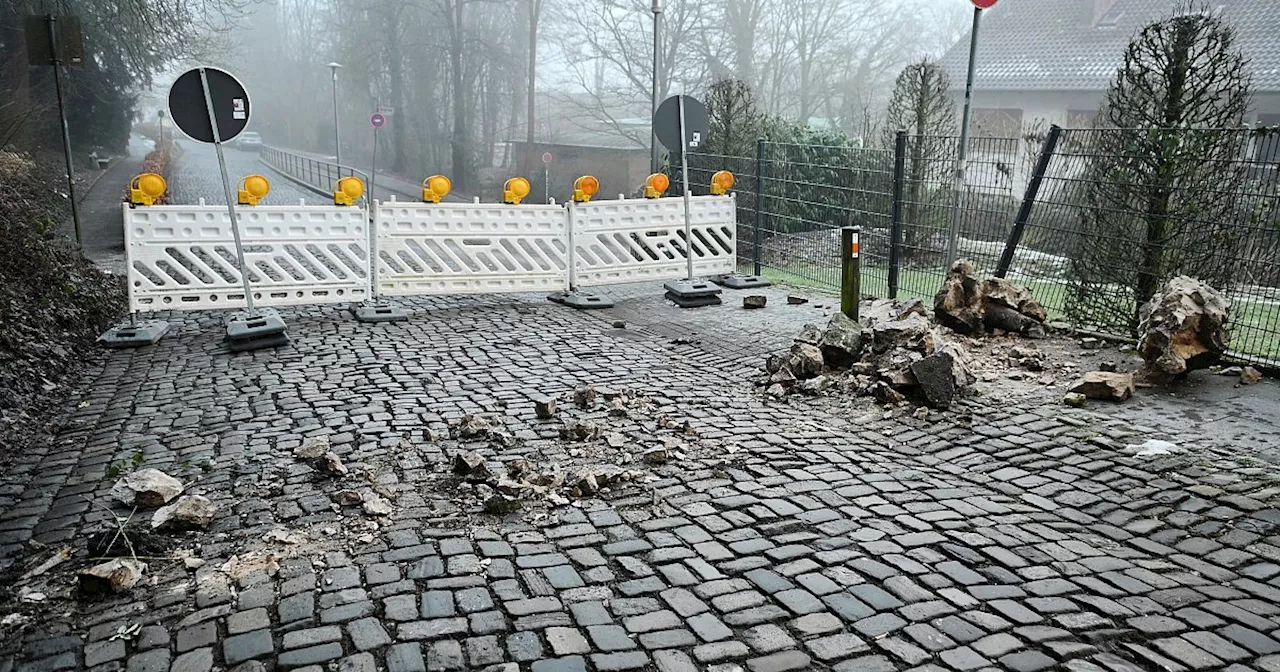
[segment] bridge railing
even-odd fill
[[[276,171],[300,185],[323,195],[331,196],[333,187],[341,177],[358,176],[367,184],[371,180],[366,172],[330,161],[271,146],[264,146],[260,153],[260,159]]]

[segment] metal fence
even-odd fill
[[[862,227],[862,288],[865,295],[932,299],[946,275],[949,228],[958,226],[958,250],[983,274],[1001,273],[1029,287],[1054,318],[1106,335],[1134,337],[1138,307],[1171,277],[1183,274],[1203,279],[1232,299],[1232,357],[1244,361],[1280,367],[1280,132],[1276,129],[1187,130],[1049,129],[1020,138],[971,138],[965,177],[958,190],[954,164],[959,138],[898,134],[890,147],[799,145],[761,141],[754,157],[690,153],[689,179],[694,193],[705,193],[715,170],[730,169],[737,178],[740,262],[745,270],[791,284],[838,288],[840,227],[854,225]],[[671,171],[679,188],[678,166]]]
[[[324,195],[332,195],[339,178],[353,176],[360,177],[368,186],[369,178],[367,173],[345,166],[340,166],[336,163],[265,145],[260,152],[260,159],[269,166],[303,186]]]

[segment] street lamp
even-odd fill
[[[659,103],[659,85],[658,80],[660,51],[659,34],[660,16],[662,11],[659,0],[652,0],[653,26],[653,65],[651,99],[651,172],[658,172],[659,168],[658,153],[656,130],[653,126],[652,121],[653,117],[656,113]]]
[[[342,67],[338,62],[332,62],[326,65],[331,69],[332,79],[333,111],[334,115],[335,135],[335,156],[336,162],[340,168],[342,163],[339,124],[337,88],[338,69]]]

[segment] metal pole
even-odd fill
[[[71,143],[67,121],[61,75],[61,60],[57,37],[56,17],[50,14],[46,16],[46,20],[52,52],[56,94],[58,103],[63,143],[70,203],[76,241],[79,248],[83,250],[83,240],[81,223],[78,211]]]
[[[842,264],[841,283],[841,311],[852,320],[857,321],[859,317],[860,285],[860,271],[859,248],[860,226],[841,228],[841,260]]]
[[[949,232],[947,264],[948,268],[957,259],[959,228],[960,192],[964,188],[967,154],[967,148],[970,132],[973,87],[975,75],[976,54],[983,10],[975,7],[971,32],[971,38],[959,150],[958,150],[953,193],[955,204],[951,219]]]
[[[567,258],[568,288],[570,293],[577,292],[576,275],[576,258],[575,239],[574,235],[576,202],[571,198],[567,204]]]
[[[764,220],[764,195],[763,172],[765,141],[764,137],[758,137],[757,144],[756,169],[755,218],[753,249],[753,275],[761,276],[762,236],[761,230]]]
[[[367,218],[369,228],[370,248],[370,276],[373,298],[375,302],[380,302],[378,283],[378,259],[376,245],[376,234],[374,224],[376,219],[377,203],[374,188],[376,177],[376,163],[378,144],[378,126],[373,127],[373,147],[370,177],[370,186],[367,201],[369,209]]]
[[[680,155],[684,208],[686,256],[687,260],[687,280],[692,281],[694,276],[693,269],[693,242],[691,228],[691,194],[688,180],[687,163],[688,143],[685,136],[685,117],[684,96],[682,93],[678,98]]]
[[[332,85],[333,107],[335,130],[335,162],[340,167],[342,163],[340,134],[337,89],[337,71],[340,66],[335,63],[330,63],[328,67],[330,67],[332,75]]]
[[[894,169],[893,176],[891,216],[891,235],[889,255],[888,286],[889,298],[896,299],[898,294],[902,247],[903,229],[905,173],[905,165],[908,135],[906,131],[898,130],[895,137]]]
[[[996,277],[1005,278],[1011,266],[1017,248],[1021,241],[1025,229],[1029,222],[1035,202],[1063,129],[1055,124],[1051,128],[1035,164],[1032,176],[1028,184],[1019,210],[1016,216],[1014,225],[1007,240],[995,273]]]
[[[544,163],[544,203],[550,203],[549,190],[549,166]]]
[[[199,71],[216,152],[219,164],[235,247],[249,316],[252,317],[256,315],[250,281],[250,270],[245,259],[235,208],[235,200],[228,175],[216,116],[205,69],[200,67]]]
[[[653,64],[651,98],[651,173],[659,172],[658,143],[656,130],[653,126],[652,120],[658,108],[659,102],[659,90],[660,46],[659,37],[661,8],[659,0],[652,0],[653,24]]]

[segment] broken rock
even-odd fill
[[[824,363],[831,368],[845,368],[861,357],[864,341],[864,333],[861,325],[848,317],[842,312],[836,312],[828,324],[819,341],[819,347]]]
[[[456,429],[458,436],[465,439],[482,438],[488,436],[492,429],[491,423],[484,417],[471,414],[465,414],[461,420]]]
[[[500,494],[495,494],[484,501],[484,512],[496,515],[503,515],[515,512],[523,508],[523,503],[520,499]]]
[[[589,408],[595,405],[597,396],[596,390],[594,385],[586,385],[577,387],[574,392],[574,404],[580,408]]]
[[[1239,380],[1242,385],[1253,385],[1261,382],[1262,377],[1260,372],[1252,366],[1245,366],[1240,371],[1239,376]]]
[[[158,509],[153,516],[151,526],[153,530],[162,531],[176,531],[198,529],[203,529],[212,523],[217,506],[206,497],[199,495],[190,495],[180,497],[174,502]]]
[[[790,356],[787,361],[787,367],[797,379],[805,379],[815,377],[821,373],[824,363],[822,352],[817,346],[801,342],[793,343]]]
[[[982,295],[978,281],[975,277],[972,263],[966,259],[957,259],[949,270],[942,287],[934,297],[934,314],[939,323],[960,334],[980,333],[982,329]]]
[[[370,494],[363,497],[362,509],[367,515],[374,516],[390,516],[393,511],[392,506],[383,498],[375,494]]]
[[[352,506],[360,504],[363,500],[362,496],[358,491],[350,489],[343,489],[333,493],[332,500],[341,506]]]
[[[1094,371],[1087,373],[1070,388],[1069,392],[1081,394],[1088,398],[1118,401],[1123,401],[1131,397],[1135,390],[1133,373],[1123,373]]]
[[[119,479],[111,489],[111,496],[125,505],[149,508],[163,506],[179,495],[184,489],[180,481],[157,469],[148,468],[132,472]]]
[[[111,561],[97,565],[81,571],[78,575],[79,590],[85,595],[93,595],[128,592],[138,583],[146,569],[147,564],[132,559],[118,558]]]
[[[551,419],[555,417],[557,408],[557,403],[555,398],[551,397],[545,397],[535,400],[535,409],[536,417],[540,419]]]
[[[331,451],[324,454],[317,463],[316,467],[321,471],[332,476],[338,477],[347,475],[349,471],[338,455]]]
[[[331,450],[331,446],[330,437],[326,435],[316,436],[306,438],[302,444],[294,449],[293,453],[296,458],[306,461],[318,459]]]
[[[597,423],[590,421],[586,421],[568,420],[560,430],[560,438],[572,441],[590,441],[599,437],[601,430]]]
[[[1184,375],[1193,370],[1206,368],[1218,361],[1226,351],[1230,341],[1230,334],[1226,325],[1230,302],[1211,286],[1186,276],[1180,276],[1172,279],[1150,300],[1140,310],[1138,354],[1147,362],[1144,372],[1149,380],[1165,382]]]
[[[486,463],[480,455],[473,451],[455,454],[452,469],[454,474],[465,477],[468,481],[481,482],[489,479],[491,475]]]
[[[743,298],[743,307],[746,309],[761,309],[766,307],[767,297],[762,295],[750,295]]]

